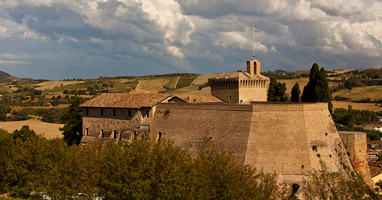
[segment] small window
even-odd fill
[[[117,138],[117,131],[115,129],[113,132],[113,137],[116,138]]]
[[[132,115],[132,111],[130,110],[128,110],[128,117],[131,117]]]
[[[230,101],[232,98],[230,95],[229,97]]]
[[[86,109],[86,115],[90,114],[89,113],[89,111],[87,107]]]
[[[116,116],[116,109],[113,109],[113,116]]]
[[[89,134],[88,129],[87,127],[86,129],[86,135],[88,135]]]
[[[103,109],[101,109],[101,116],[103,116],[104,112],[103,114]]]
[[[147,110],[146,113],[146,117],[149,117],[149,110]]]
[[[103,139],[104,135],[104,131],[105,130],[101,129],[101,136]]]

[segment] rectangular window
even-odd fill
[[[87,107],[86,109],[86,115],[90,114],[89,113],[89,111]]]
[[[105,130],[101,129],[101,136],[103,139],[104,135],[104,131]]]
[[[130,110],[128,110],[128,117],[131,117],[132,115],[132,111]]]
[[[113,109],[113,116],[116,116],[116,109]]]
[[[86,128],[86,135],[88,135],[88,128]]]
[[[114,139],[115,138],[117,138],[117,133],[115,129],[113,132]]]
[[[103,109],[101,109],[101,116],[103,116],[104,112],[103,114]]]

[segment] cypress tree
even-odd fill
[[[304,87],[303,93],[301,97],[303,103],[304,102],[328,102],[328,107],[331,114],[332,112],[332,108],[333,106],[331,102],[332,96],[331,97],[331,92],[329,88],[329,85],[326,72],[324,68],[319,69],[319,66],[315,63],[314,63],[310,71],[310,76],[308,84]]]
[[[299,102],[300,100],[300,96],[301,92],[299,86],[299,84],[297,83],[295,83],[291,91],[291,102]]]

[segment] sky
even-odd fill
[[[94,78],[102,76],[135,76],[172,73],[187,73],[208,74],[241,70],[246,70],[246,61],[252,59],[253,49],[256,57],[261,63],[261,71],[273,71],[279,69],[287,71],[309,70],[314,62],[326,69],[345,69],[378,68],[382,67],[382,5],[381,0],[231,0],[0,0],[0,70],[21,78],[59,80],[71,78]],[[255,31],[253,25],[259,27]]]

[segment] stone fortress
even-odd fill
[[[153,137],[158,141],[165,139],[171,140],[177,145],[188,149],[194,154],[200,145],[210,141],[223,145],[226,150],[232,153],[237,162],[268,172],[274,172],[278,174],[278,181],[282,183],[304,185],[307,177],[313,170],[321,168],[320,161],[324,162],[330,171],[340,171],[345,168],[361,170],[367,182],[371,182],[370,174],[366,157],[366,134],[360,133],[344,133],[340,135],[337,130],[330,114],[327,103],[273,103],[267,102],[267,95],[270,82],[268,78],[260,74],[260,61],[254,59],[247,62],[247,72],[220,73],[214,78],[208,80],[211,90],[211,95],[175,96],[168,94],[103,94],[81,105],[83,109],[83,135],[82,144],[90,143],[94,141],[101,140],[106,142],[118,140],[131,141],[136,137],[147,136]]]

